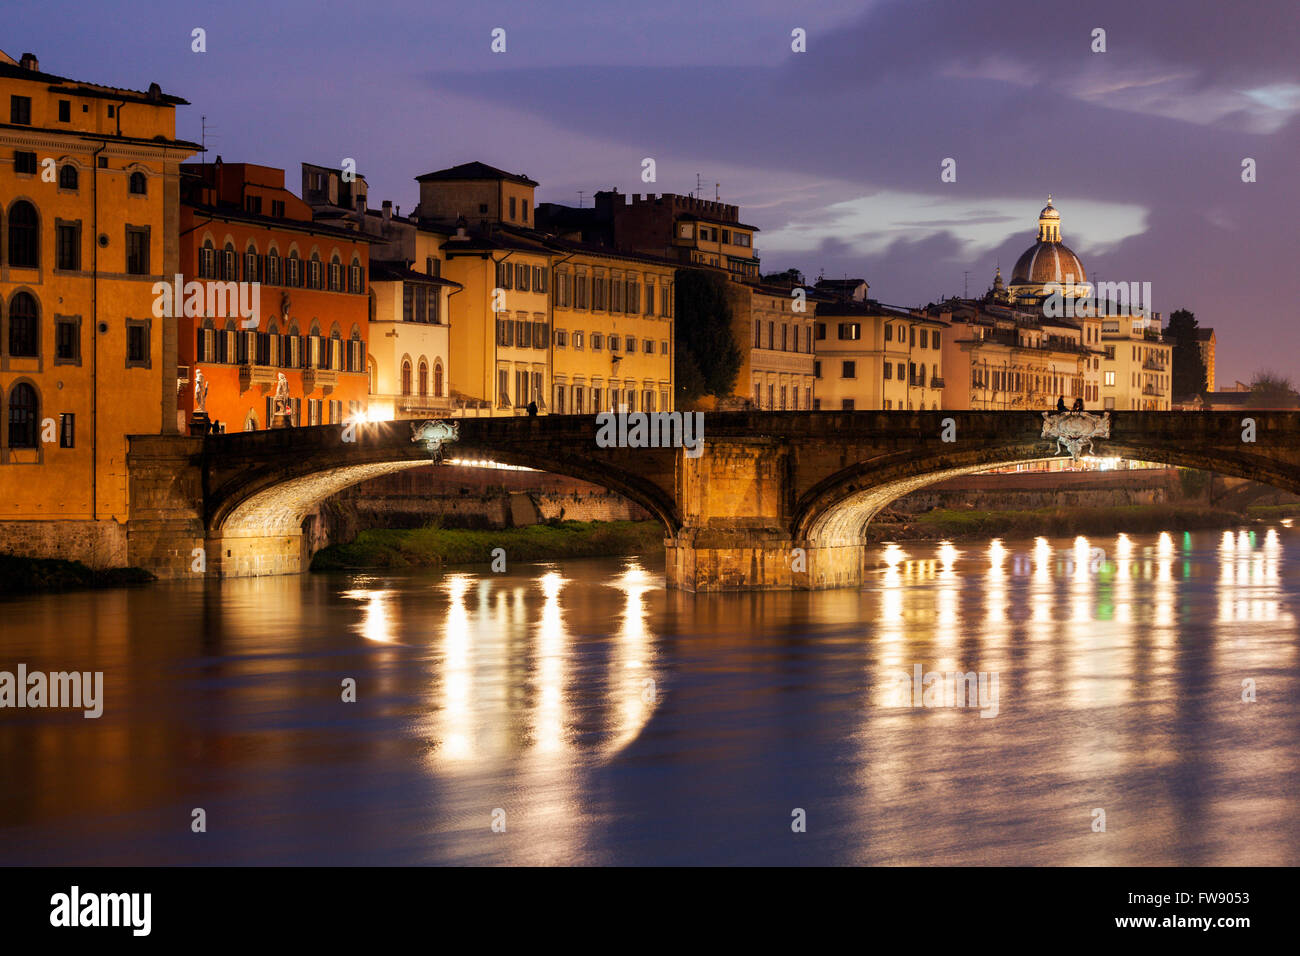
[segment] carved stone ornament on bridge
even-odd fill
[[[208,391],[208,382],[201,370],[195,369],[194,392],[194,410],[196,414],[202,413],[206,413],[206,398]]]
[[[1087,412],[1066,412],[1054,414],[1043,411],[1043,425],[1041,437],[1048,440],[1056,439],[1058,453],[1066,450],[1076,462],[1086,446],[1088,454],[1094,454],[1093,443],[1094,439],[1110,438],[1110,419],[1108,411],[1099,417]]]
[[[289,415],[289,386],[287,378],[283,373],[278,373],[276,391],[274,397],[274,415]]]
[[[455,422],[446,422],[439,420],[430,420],[418,425],[414,422],[411,422],[412,442],[423,442],[436,463],[442,463],[442,444],[457,441],[459,436],[459,424]]]

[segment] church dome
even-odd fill
[[[1024,252],[1015,265],[1012,276],[1012,284],[1072,283],[1079,284],[1086,282],[1086,273],[1077,255],[1062,242],[1040,241]]]
[[[1013,269],[1011,282],[1013,286],[1038,286],[1051,283],[1067,283],[1082,284],[1086,282],[1086,273],[1077,255],[1061,241],[1060,216],[1049,195],[1047,204],[1038,215],[1038,241],[1020,256]]]

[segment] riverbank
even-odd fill
[[[0,595],[33,593],[52,591],[117,587],[146,583],[155,579],[154,575],[140,568],[128,567],[96,570],[76,561],[30,558],[0,553]]]
[[[937,509],[898,520],[876,519],[867,527],[867,540],[873,542],[896,540],[966,540],[979,538],[1090,535],[1126,532],[1132,534],[1224,528],[1300,515],[1300,505],[1262,506],[1248,509],[1247,513],[1201,506],[1157,504],[1086,508],[1045,508],[1022,511],[999,511],[968,509]]]
[[[657,521],[623,521],[601,522],[558,521],[498,530],[476,530],[437,528],[371,530],[360,532],[351,543],[326,547],[314,556],[310,570],[317,571],[369,568],[434,567],[458,564],[491,564],[493,549],[504,549],[507,563],[631,554],[663,554],[664,527]]]

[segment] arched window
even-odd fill
[[[434,397],[443,397],[443,377],[444,375],[442,363],[436,360],[434,368],[433,387],[433,393]]]
[[[428,395],[428,366],[427,361],[421,359],[418,370],[418,394],[423,397]]]
[[[129,193],[133,195],[146,195],[147,191],[147,181],[145,176],[142,172],[136,171],[129,176]]]
[[[39,319],[37,302],[33,296],[25,292],[19,292],[12,298],[9,309],[9,332],[8,349],[10,357],[37,357],[39,353]]]
[[[286,262],[286,285],[293,287],[302,287],[302,276],[301,261],[299,256],[297,250],[292,250]]]
[[[22,201],[15,203],[11,208],[9,216],[9,265],[13,267],[27,267],[34,268],[39,265],[39,244],[38,219],[35,207],[30,202]]]
[[[925,387],[927,382],[926,375],[926,364],[922,363],[920,366],[919,375],[919,380],[918,384],[923,387]]]
[[[220,279],[226,281],[238,281],[238,271],[236,254],[236,250],[232,243],[227,242],[224,247],[221,262],[221,272]]]
[[[39,411],[36,391],[29,383],[19,382],[11,389],[8,402],[9,416],[9,448],[38,448],[37,424]]]
[[[349,267],[348,291],[352,293],[361,293],[365,291],[363,285],[361,267],[359,259],[354,256]]]
[[[77,168],[71,164],[64,164],[59,171],[59,187],[63,189],[76,190],[78,187],[79,178]]]
[[[282,284],[282,261],[276,248],[272,245],[268,251],[265,264],[265,275],[263,279],[264,283],[270,285],[278,285]]]
[[[334,255],[331,260],[329,268],[329,291],[342,291],[342,266],[341,261],[338,255]]]
[[[318,253],[313,252],[309,264],[309,277],[308,286],[309,288],[318,290],[323,288],[322,279],[322,264]]]
[[[198,267],[199,277],[205,279],[211,279],[216,277],[215,248],[211,239],[206,239],[200,249]]]
[[[259,258],[255,244],[251,242],[247,246],[244,258],[244,273],[245,281],[254,282],[260,281]]]
[[[405,396],[411,395],[412,389],[412,369],[410,361],[404,359],[402,363],[401,376],[401,394]]]

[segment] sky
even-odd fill
[[[386,198],[409,213],[419,198],[415,175],[476,159],[538,180],[537,201],[575,204],[595,191],[700,193],[741,207],[741,220],[761,227],[756,246],[765,273],[797,268],[808,277],[865,277],[875,298],[905,307],[988,288],[997,264],[1005,275],[1035,238],[1037,213],[1050,193],[1061,215],[1061,233],[1094,280],[1150,282],[1155,310],[1190,309],[1216,333],[1220,388],[1266,367],[1300,380],[1300,225],[1300,5],[1288,0],[1228,4],[1221,0],[1041,0],[824,2],[760,0],[637,2],[606,0],[345,3],[298,0],[219,4],[140,0],[88,16],[83,0],[7,0],[0,48],[14,57],[33,51],[46,72],[141,90],[154,81],[192,104],[178,109],[177,136],[209,144],[209,156],[283,167],[296,192],[301,161],[335,166],[352,157],[370,185],[371,204]],[[656,182],[641,181],[645,158],[655,159]],[[192,51],[194,29],[205,30],[206,52]],[[956,181],[941,181],[944,160],[955,160]],[[1245,159],[1254,160],[1256,182],[1242,182]],[[505,52],[491,51],[495,29],[504,30]],[[805,31],[806,51],[793,51],[795,29]],[[1104,30],[1105,52],[1093,52],[1097,29]]]

